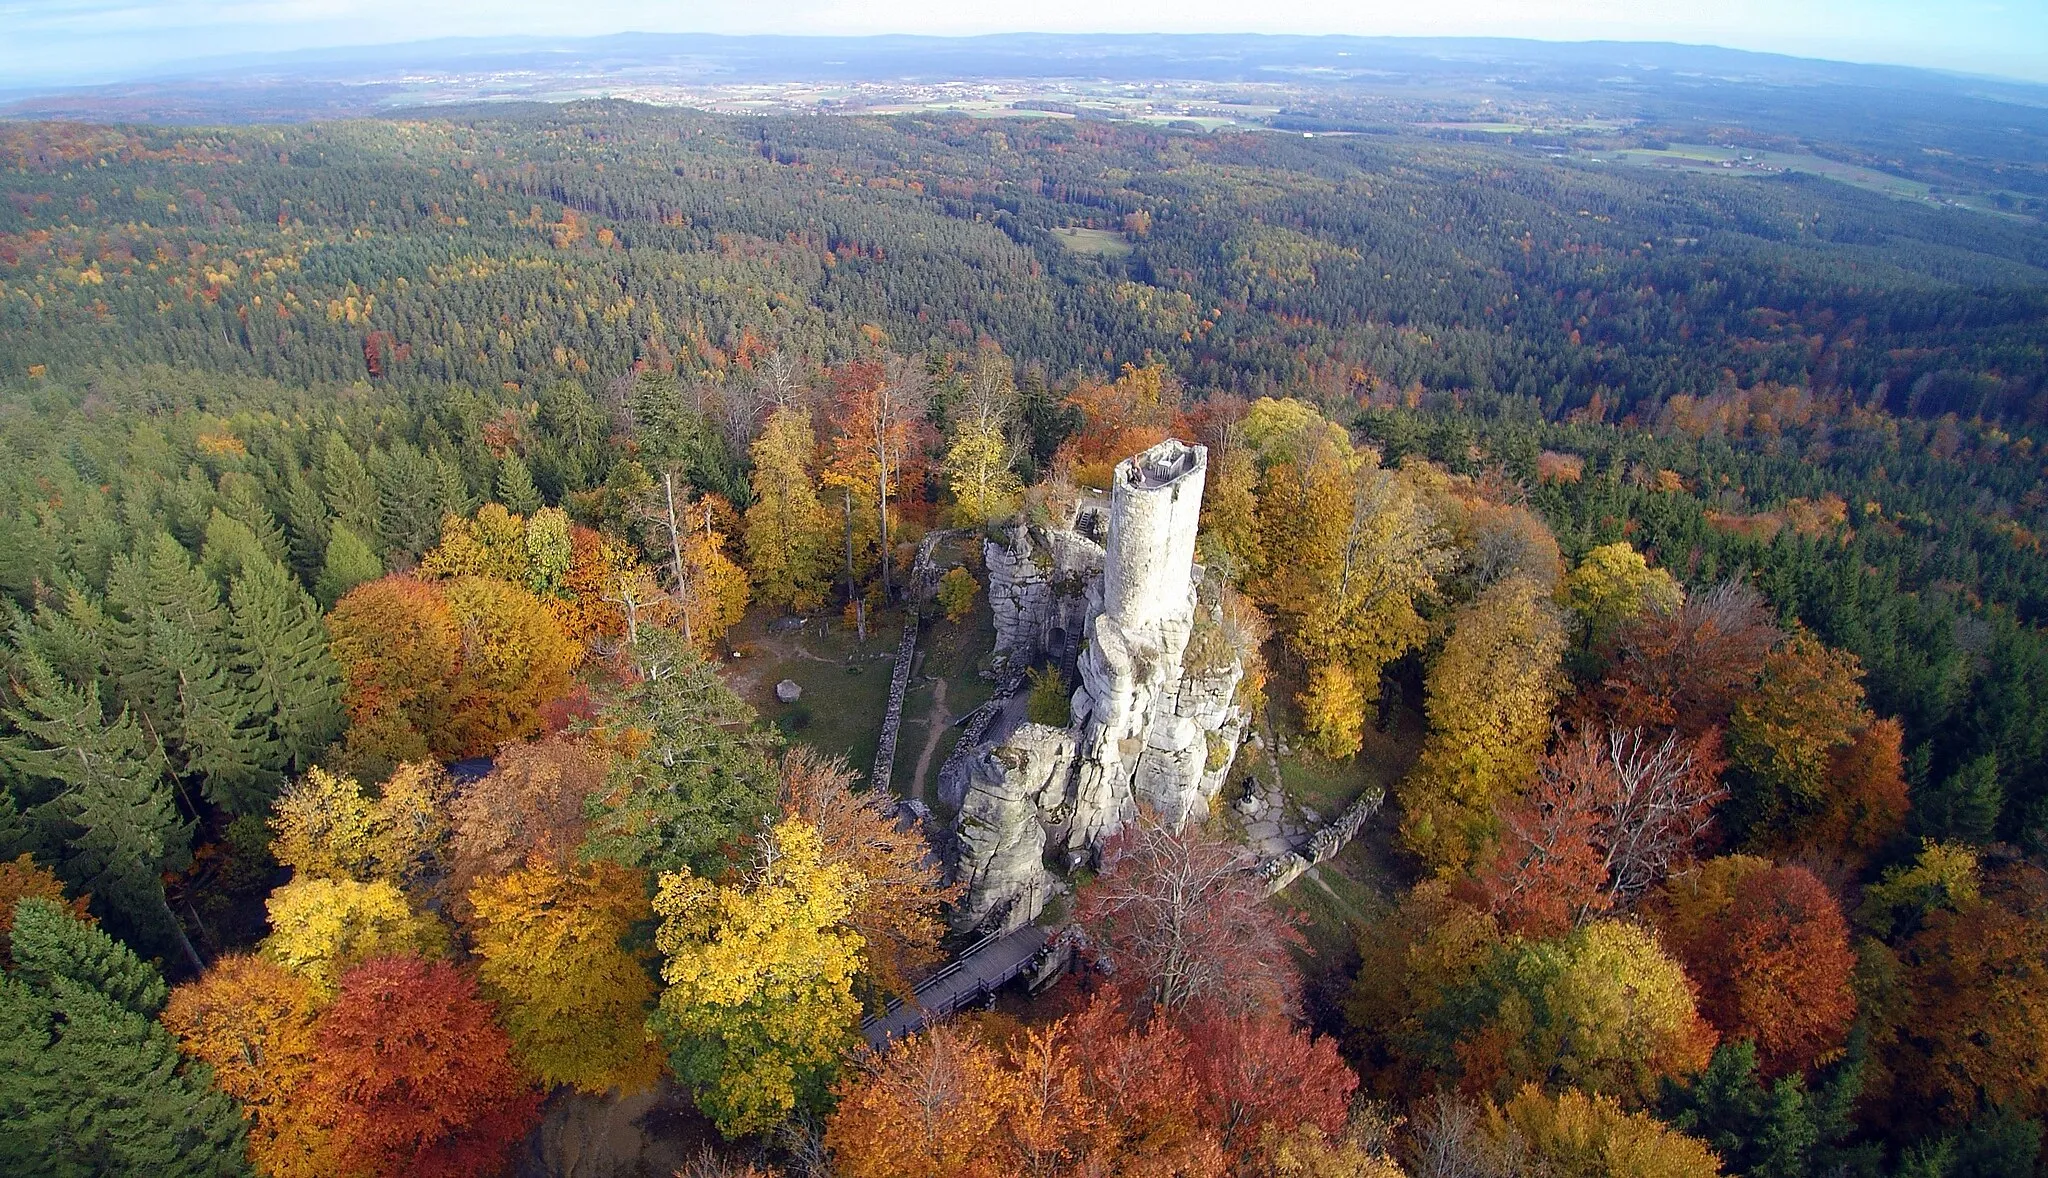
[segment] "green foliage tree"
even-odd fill
[[[644,625],[629,652],[636,677],[602,718],[606,727],[617,734],[622,752],[613,760],[604,788],[591,804],[592,817],[586,840],[588,855],[655,871],[686,868],[712,875],[728,847],[772,812],[777,788],[768,735],[750,730],[757,714],[724,683],[714,667],[676,633]]]
[[[213,1088],[210,1067],[183,1062],[169,1033],[152,1018],[167,992],[160,976],[124,949],[44,898],[18,902],[12,951],[16,967],[0,980],[0,1170],[30,1178],[75,1178],[108,1173],[206,1177],[248,1174],[240,1108]]]
[[[317,598],[323,608],[330,608],[356,586],[384,575],[383,561],[365,539],[346,524],[336,524],[331,531],[315,586]]]

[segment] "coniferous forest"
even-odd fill
[[[222,129],[0,122],[0,1171],[25,1175],[952,1175],[1456,1178],[2019,1178],[2039,1173],[2048,1105],[2048,234],[2039,219],[1917,204],[1825,179],[1599,168],[1501,145],[1412,135],[1192,131],[1070,118],[742,117],[588,102],[439,108],[372,119]],[[1170,436],[1209,448],[1198,559],[1247,670],[1236,699],[1261,735],[1236,763],[1322,819],[1376,788],[1386,799],[1353,846],[1266,900],[1230,807],[1178,828],[1143,818],[1088,862],[1052,864],[1064,893],[1040,923],[1078,934],[1069,971],[874,1052],[860,1028],[966,946],[942,805],[868,780],[875,717],[776,704],[751,668],[789,645],[852,683],[909,619],[969,651],[990,608],[979,540],[1056,520],[1124,458]],[[932,604],[905,591],[919,541],[941,528],[965,535]],[[1031,718],[1065,722],[1067,684],[1034,667]]]

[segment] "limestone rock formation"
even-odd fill
[[[1066,527],[1012,529],[1007,544],[988,543],[986,555],[1000,654],[1014,667],[1043,657],[1076,675],[1071,724],[1056,747],[1045,725],[991,729],[992,742],[970,751],[969,782],[960,812],[959,875],[970,887],[959,919],[973,925],[1001,912],[1012,927],[1036,916],[1047,894],[1043,856],[1051,852],[1077,864],[1146,805],[1176,823],[1204,814],[1226,778],[1247,719],[1234,701],[1244,666],[1224,634],[1216,591],[1193,562],[1207,451],[1168,440],[1117,465],[1104,521],[1100,498],[1082,504]]]

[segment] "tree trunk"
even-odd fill
[[[671,544],[672,569],[677,588],[677,596],[680,604],[684,638],[687,643],[692,641],[690,620],[688,583],[680,550],[680,529],[676,509],[673,471],[665,471],[663,477],[666,505],[666,524]]]

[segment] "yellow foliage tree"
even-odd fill
[[[1503,1108],[1489,1109],[1488,1133],[1498,1141],[1511,1143],[1528,1170],[1555,1178],[1716,1178],[1721,1172],[1721,1160],[1705,1143],[1669,1127],[1649,1114],[1625,1112],[1616,1100],[1569,1089],[1553,1097],[1532,1085],[1523,1087]]]
[[[465,748],[487,748],[503,741],[534,735],[540,730],[539,709],[569,691],[571,672],[582,657],[582,648],[568,637],[552,612],[526,588],[508,582],[478,577],[460,577],[449,583],[444,596],[462,637],[462,655],[456,693],[461,705],[450,723],[457,729],[456,743]]]
[[[472,947],[480,961],[478,976],[483,993],[497,1004],[500,1018],[524,1067],[547,1085],[568,1085],[587,1093],[643,1090],[659,1077],[662,1055],[645,1028],[656,987],[641,959],[622,945],[636,923],[652,916],[641,873],[605,861],[568,869],[537,857],[528,866],[477,885],[468,894],[474,913]]]
[[[452,514],[444,518],[440,544],[422,556],[417,570],[422,577],[441,579],[475,576],[520,583],[526,579],[530,559],[525,518],[496,503],[488,503],[478,510],[473,520]]]
[[[1018,506],[1023,484],[1012,468],[1015,450],[1000,421],[971,420],[960,424],[944,459],[944,475],[955,499],[955,519],[961,525],[978,526],[1013,515]]]
[[[1494,837],[1494,803],[1519,791],[1532,776],[1548,733],[1560,683],[1560,665],[1566,644],[1564,624],[1539,583],[1518,575],[1496,583],[1458,613],[1444,647],[1426,675],[1426,709],[1431,727],[1419,765],[1406,784],[1402,835],[1408,846],[1438,870],[1460,870],[1480,858]]]
[[[331,1151],[329,1130],[293,1100],[299,1086],[318,1066],[315,1020],[325,1001],[311,980],[251,953],[220,958],[202,977],[173,989],[161,1019],[185,1054],[212,1065],[216,1086],[239,1102],[248,1123],[248,1158],[257,1171],[273,1178],[327,1178],[343,1169]]]
[[[1274,613],[1290,649],[1312,666],[1342,663],[1363,691],[1375,690],[1383,666],[1425,640],[1429,629],[1416,607],[1451,561],[1431,512],[1406,476],[1383,469],[1374,450],[1354,448],[1345,432],[1303,403],[1263,398],[1253,404],[1240,430],[1260,459],[1254,550],[1245,573],[1245,587],[1254,599]]]
[[[665,956],[661,979],[666,983],[653,1024],[669,1045],[672,1068],[695,1091],[700,1106],[728,1137],[758,1132],[777,1124],[799,1105],[823,1101],[844,1053],[854,1044],[860,1008],[852,989],[864,941],[846,925],[863,881],[852,867],[826,863],[818,832],[802,820],[785,819],[760,838],[756,863],[743,881],[721,887],[687,872],[663,874],[653,907],[662,919],[655,944]]]
[[[293,868],[298,878],[318,877],[364,881],[381,880],[412,889],[439,873],[448,837],[446,815],[452,785],[442,768],[430,763],[403,764],[386,783],[380,796],[372,800],[355,779],[316,768],[286,788],[274,804],[272,854],[281,864]]]
[[[333,994],[347,969],[372,957],[412,953],[436,957],[448,949],[447,931],[432,915],[415,911],[397,887],[384,880],[331,879],[301,875],[273,892],[267,902],[271,931],[262,946],[264,953],[277,963],[310,979],[325,995]]]
[[[1559,589],[1562,602],[1580,618],[1590,643],[1598,644],[1647,611],[1674,612],[1683,602],[1683,591],[1674,577],[1664,569],[1650,567],[1644,557],[1624,540],[1593,548],[1564,579]]]
[[[693,641],[702,649],[710,650],[730,627],[744,616],[750,594],[747,574],[724,553],[726,537],[706,526],[691,533],[682,545],[687,568],[689,592],[682,605]]]
[[[831,521],[817,494],[815,426],[809,409],[786,405],[773,412],[751,448],[753,502],[746,514],[746,559],[755,590],[765,601],[803,613],[822,605],[831,567]]]
[[[1303,731],[1312,747],[1328,759],[1337,760],[1352,757],[1362,746],[1365,701],[1357,681],[1348,668],[1338,663],[1326,663],[1311,669],[1307,689],[1296,699],[1301,710]]]

